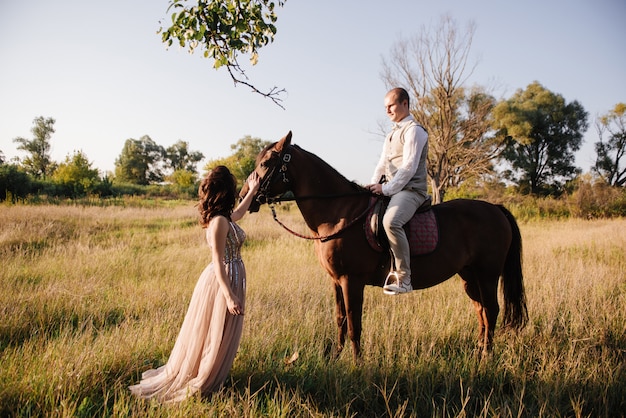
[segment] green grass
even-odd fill
[[[242,224],[248,235],[243,254],[248,273],[248,292],[243,340],[225,388],[207,399],[192,399],[177,405],[162,405],[133,398],[126,387],[137,382],[142,370],[164,364],[174,343],[196,281],[210,257],[192,202],[164,207],[0,206],[0,287],[0,416],[110,416],[187,417],[191,416],[298,417],[409,416],[421,417],[508,416],[624,416],[626,401],[626,219],[528,222],[521,225],[524,242],[524,269],[530,317],[529,326],[518,335],[496,330],[494,356],[480,363],[475,352],[477,332],[473,309],[457,277],[433,288],[400,297],[386,297],[379,288],[367,287],[365,296],[362,364],[354,365],[349,348],[336,360],[330,361],[327,354],[335,345],[334,304],[330,283],[315,258],[311,242],[294,237],[275,224],[266,210],[246,217]],[[305,226],[296,210],[281,210],[278,216],[289,225],[305,233]],[[299,358],[290,364],[287,360],[296,353]]]

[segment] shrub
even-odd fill
[[[19,198],[23,199],[27,197],[31,190],[31,180],[29,175],[20,169],[17,165],[11,164],[0,165],[0,201],[4,201],[10,199],[11,203],[15,203]]]

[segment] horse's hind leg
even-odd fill
[[[484,351],[486,340],[485,341],[487,323],[485,318],[484,311],[480,298],[480,293],[477,286],[471,282],[465,281],[464,284],[465,291],[472,301],[473,306],[477,315],[478,323],[478,345],[481,352]]]
[[[478,318],[479,328],[479,340],[478,347],[483,357],[491,352],[493,339],[497,318],[499,314],[499,308],[497,298],[497,281],[480,284],[474,279],[467,274],[461,275],[465,281],[464,286],[466,292],[471,299]]]

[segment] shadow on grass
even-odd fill
[[[276,401],[276,393],[288,393],[295,399],[306,400],[307,406],[300,412],[315,411],[326,416],[366,416],[371,417],[394,416],[534,416],[622,416],[626,408],[626,366],[620,366],[611,380],[593,379],[584,382],[564,376],[555,376],[549,379],[533,378],[524,370],[508,371],[497,357],[481,362],[458,347],[447,346],[445,355],[428,362],[416,360],[414,364],[403,368],[381,365],[372,360],[366,360],[360,365],[354,365],[346,352],[337,361],[314,360],[288,365],[277,362],[272,365],[267,364],[248,373],[244,370],[235,370],[227,386],[232,391],[255,393],[259,411],[270,410],[268,404]]]
[[[21,315],[19,323],[7,324],[0,325],[0,353],[8,347],[21,346],[25,341],[35,338],[45,340],[55,339],[67,334],[74,335],[90,332],[94,334],[117,326],[127,319],[127,314],[124,309],[116,307],[103,311],[91,312],[87,310],[79,311],[71,307],[56,307],[48,309],[44,306],[31,309],[27,307]]]
[[[626,409],[626,366],[622,363],[613,373],[611,379],[591,378],[585,381],[569,378],[567,373],[546,378],[531,370],[532,365],[515,369],[505,366],[506,356],[495,356],[480,363],[468,347],[471,340],[445,340],[437,352],[421,357],[417,354],[413,363],[397,366],[393,359],[365,358],[362,364],[354,365],[349,352],[344,352],[336,361],[325,358],[322,344],[309,350],[301,350],[297,361],[287,365],[283,352],[241,353],[222,391],[204,400],[202,404],[209,411],[220,410],[220,401],[238,410],[241,416],[361,416],[374,417],[393,416],[438,417],[461,416],[545,416],[579,416],[620,417]],[[74,405],[77,416],[112,416],[118,402],[127,394],[127,386],[137,382],[140,371],[132,365],[133,357],[111,359],[109,363],[95,365],[91,373],[87,373],[70,387],[63,388],[61,395],[50,396],[56,389],[13,386],[5,383],[0,395],[0,416],[44,416],[58,409],[59,403]],[[164,408],[157,416],[168,413]],[[251,415],[245,413],[250,410],[255,412]]]

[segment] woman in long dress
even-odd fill
[[[243,217],[259,187],[259,179],[255,172],[248,179],[249,192],[236,208],[236,179],[225,166],[218,166],[204,178],[199,188],[199,209],[202,227],[206,229],[206,237],[212,253],[212,261],[203,271],[196,285],[180,331],[167,363],[163,366],[143,372],[140,383],[129,387],[132,393],[143,398],[154,398],[164,402],[176,402],[198,393],[207,394],[218,390],[226,379],[239,346],[242,331],[245,302],[246,276],[240,250],[246,234],[235,222]]]

